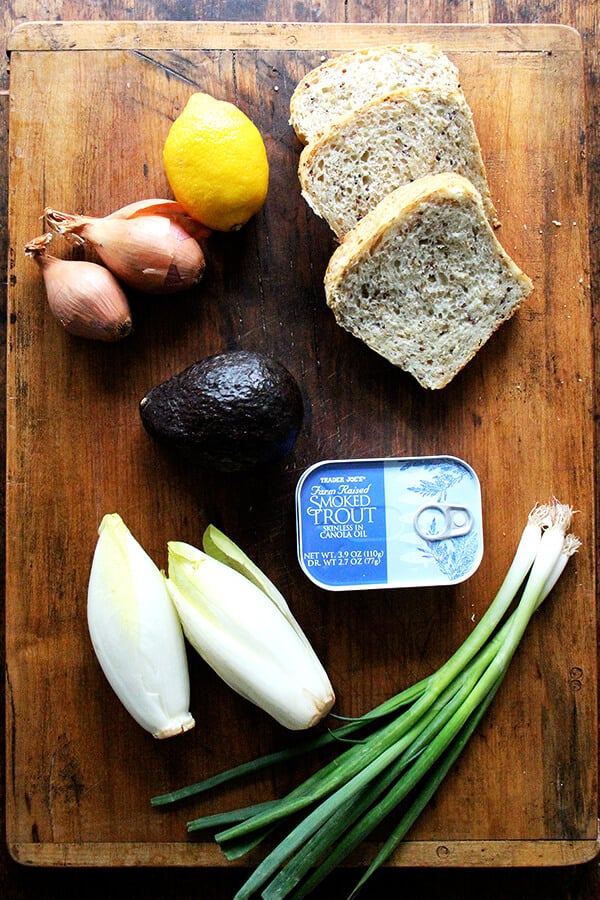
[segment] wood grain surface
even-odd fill
[[[192,859],[181,833],[182,811],[154,818],[144,806],[150,779],[160,789],[195,778],[223,756],[236,761],[285,737],[194,664],[193,684],[208,695],[193,741],[158,749],[138,733],[108,693],[81,635],[81,588],[98,518],[111,505],[119,509],[158,561],[174,528],[195,541],[206,521],[214,520],[242,542],[285,589],[338,681],[343,712],[355,713],[389,693],[389,680],[423,672],[448,654],[504,568],[515,528],[535,475],[536,491],[568,496],[584,512],[577,529],[593,544],[591,325],[587,233],[594,237],[594,185],[586,198],[583,133],[588,132],[579,83],[580,52],[575,34],[548,29],[442,30],[437,39],[457,59],[475,115],[502,221],[502,241],[543,289],[443,397],[428,397],[331,326],[313,273],[322,271],[333,245],[325,228],[290,197],[297,147],[285,125],[285,107],[293,83],[327,48],[319,40],[289,52],[289,29],[271,29],[257,52],[245,27],[236,28],[235,68],[226,27],[207,27],[209,50],[198,50],[192,27],[149,25],[140,48],[134,23],[84,30],[81,46],[54,30],[46,56],[28,45],[32,29],[12,35],[14,91],[30,90],[26,119],[13,110],[10,154],[23,203],[12,192],[11,247],[21,247],[45,204],[107,211],[118,202],[167,191],[160,167],[161,132],[199,80],[212,93],[233,92],[265,132],[275,171],[270,200],[259,222],[237,237],[216,240],[202,294],[168,307],[135,299],[139,325],[131,342],[105,352],[67,340],[47,314],[35,271],[11,254],[8,428],[18,427],[20,440],[9,440],[7,650],[10,723],[8,800],[10,841],[21,861],[53,865],[220,866],[211,846],[196,845]],[[516,871],[384,872],[372,893],[411,887],[422,896],[460,896],[465,884],[490,896],[595,896],[596,863],[570,868],[595,838],[596,720],[593,559],[583,554],[559,594],[532,631],[486,729],[461,765],[457,777],[410,837],[408,866],[472,865],[487,861]],[[295,564],[289,497],[302,468],[321,457],[443,452],[451,449],[475,464],[484,485],[498,485],[484,495],[487,546],[495,550],[468,586],[443,597],[408,595],[400,609],[396,593],[332,603],[301,580]],[[311,413],[294,454],[266,491],[251,478],[233,487],[180,469],[148,443],[135,418],[136,401],[151,383],[223,345],[261,348],[286,358],[303,383]],[[5,860],[6,896],[105,895],[111,884],[127,884],[145,896],[231,896],[240,876],[228,871],[94,873],[29,871]],[[575,666],[591,678],[582,691],[569,692],[567,682]],[[370,5],[369,17],[357,6],[350,20],[385,23]],[[298,18],[283,3],[264,18]],[[365,408],[356,411],[340,386],[352,395],[364,394]],[[32,600],[15,607],[12,597],[26,585]],[[109,36],[110,52],[96,52],[100,33]],[[98,8],[106,18],[120,18],[113,3]],[[49,78],[60,58],[60,91]],[[235,18],[250,19],[244,4],[235,4]],[[338,49],[349,29],[332,29]],[[352,882],[342,871],[333,891]],[[557,865],[552,874],[523,867]],[[493,59],[488,90],[479,89]],[[367,601],[370,615],[367,636],[362,615]],[[427,16],[442,22],[444,5]],[[445,12],[454,21],[461,6]],[[113,126],[127,120],[127,133]]]

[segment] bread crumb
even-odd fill
[[[560,227],[562,223],[561,222],[557,220],[553,220],[552,223],[554,225],[558,227]]]

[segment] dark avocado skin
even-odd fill
[[[157,440],[173,448],[200,465],[225,472],[242,471],[280,460],[292,450],[303,420],[303,401],[299,386],[289,371],[279,362],[263,354],[243,350],[217,354],[195,363],[150,390],[140,402],[140,416],[145,429]]]

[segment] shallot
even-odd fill
[[[32,239],[25,247],[25,253],[35,261],[41,270],[51,311],[69,333],[80,337],[108,342],[118,341],[128,335],[132,328],[132,320],[127,297],[115,277],[103,266],[90,261],[61,259],[48,254],[47,249],[52,237],[51,232]]]
[[[204,253],[196,237],[207,236],[209,231],[193,222],[175,201],[161,200],[148,200],[130,204],[104,217],[74,215],[49,208],[45,209],[44,216],[50,230],[64,236],[73,243],[89,245],[113,274],[128,286],[146,293],[175,293],[192,287],[200,281],[204,273],[206,263]]]

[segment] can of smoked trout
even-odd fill
[[[456,584],[469,578],[479,566],[483,553],[481,490],[477,475],[467,463],[455,456],[323,460],[307,468],[296,487],[297,552],[300,566],[309,579],[325,590],[338,591],[378,588],[399,588]]]

